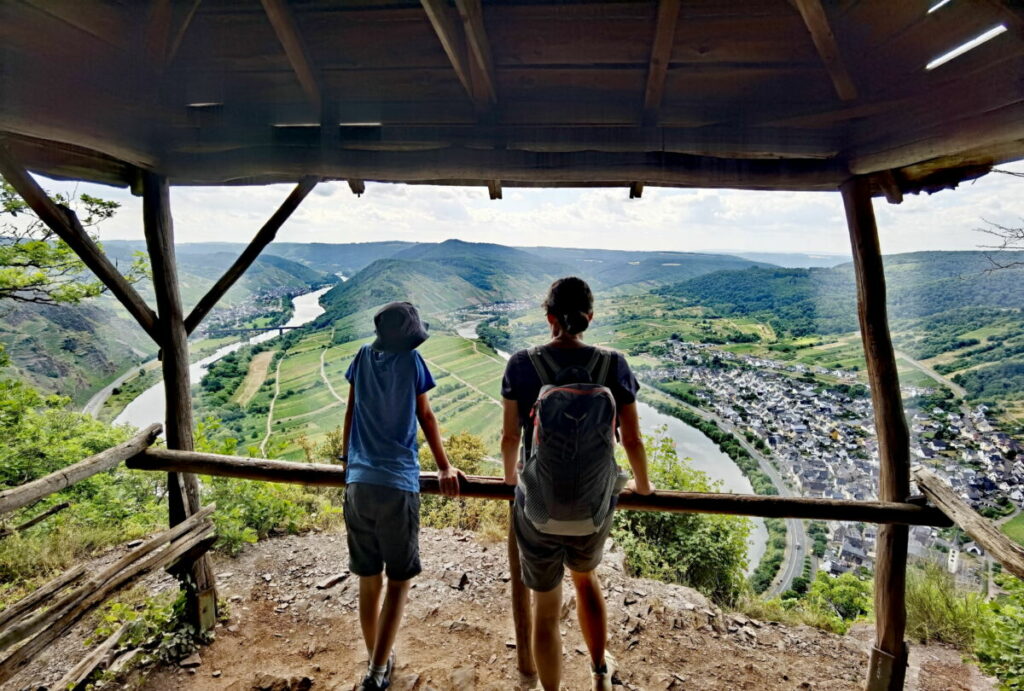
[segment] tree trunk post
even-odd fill
[[[904,502],[910,494],[909,436],[902,404],[896,363],[887,320],[886,293],[883,266],[871,196],[870,181],[863,177],[854,177],[841,186],[851,242],[857,286],[858,314],[872,397],[880,463],[879,500]],[[907,663],[907,649],[904,637],[906,621],[905,594],[908,530],[907,525],[881,525],[876,544],[875,589],[876,641],[871,653],[866,688],[870,691],[889,691],[903,688]]]
[[[163,348],[161,353],[166,409],[166,436],[168,449],[194,451],[191,389],[189,378],[189,349],[185,327],[176,266],[172,217],[170,212],[168,183],[166,177],[143,171],[143,206],[144,228],[152,269]],[[215,583],[206,557],[202,556],[194,562],[185,583],[189,621],[199,630],[212,630],[216,620],[216,596]],[[198,480],[194,474],[170,472],[168,476],[169,522],[171,526],[177,525],[200,509]]]
[[[513,622],[515,634],[518,669],[521,675],[528,677],[536,677],[537,673],[532,650],[532,599],[530,590],[526,586],[522,579],[520,556],[514,528],[514,503],[509,501],[508,559],[511,589]]]

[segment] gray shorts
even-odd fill
[[[519,549],[523,581],[529,589],[540,592],[547,592],[559,585],[563,578],[565,566],[576,572],[584,573],[594,570],[602,560],[604,546],[610,532],[615,511],[610,512],[607,520],[594,534],[583,536],[566,536],[549,534],[538,531],[525,516],[517,497],[513,523]]]
[[[384,486],[362,483],[353,483],[346,486],[344,506],[350,571],[358,576],[376,576],[384,570],[389,579],[398,581],[411,579],[421,572],[418,540],[420,499],[420,494]]]

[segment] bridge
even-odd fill
[[[238,334],[242,334],[258,332],[270,332],[277,331],[281,335],[287,330],[298,329],[298,326],[283,326],[268,327],[228,328],[211,329],[206,333],[210,337],[215,337]]]

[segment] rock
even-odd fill
[[[193,653],[179,662],[179,666],[187,669],[201,666],[202,660],[198,653]]]
[[[406,674],[393,678],[390,688],[393,691],[414,691],[419,686],[420,680],[420,674]]]
[[[264,581],[269,583],[273,578],[272,574],[268,573],[261,574]]]
[[[474,668],[470,667],[462,667],[454,670],[451,675],[452,688],[461,691],[474,691],[476,687],[476,672]]]
[[[343,573],[335,574],[323,580],[316,585],[317,589],[323,590],[331,588],[343,581],[349,576],[349,572],[345,572]]]
[[[309,691],[313,684],[313,678],[308,676],[295,676],[287,678],[277,676],[270,674],[264,673],[256,675],[251,687],[251,691]]]
[[[141,539],[136,539],[138,540],[133,540],[127,543],[128,548],[132,549],[141,545],[145,542]]]
[[[446,571],[442,579],[449,587],[459,590],[464,589],[469,582],[469,578],[467,572],[457,571]]]
[[[215,678],[219,678],[222,674],[221,670],[216,670],[212,672],[211,676]]]

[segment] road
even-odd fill
[[[119,376],[113,381],[102,389],[95,393],[89,400],[83,408],[82,412],[96,418],[105,403],[112,394],[114,388],[120,387],[128,379],[136,374],[140,368],[145,368],[149,363],[138,366],[134,366]]]
[[[792,580],[803,574],[803,558],[811,554],[811,543],[801,519],[785,519],[787,541],[782,565],[772,584],[764,593],[769,596],[780,595],[791,587]],[[704,419],[714,422],[725,431],[731,433],[745,450],[756,460],[761,470],[767,474],[777,489],[781,497],[797,497],[802,496],[788,486],[771,463],[747,441],[739,431],[730,423],[709,412],[674,398],[672,402]],[[657,390],[644,383],[643,386]]]
[[[900,351],[894,351],[896,357],[904,359],[908,364],[922,372],[936,381],[947,387],[959,398],[965,398],[967,394],[966,390],[948,378],[942,375],[929,366],[919,361]]]

